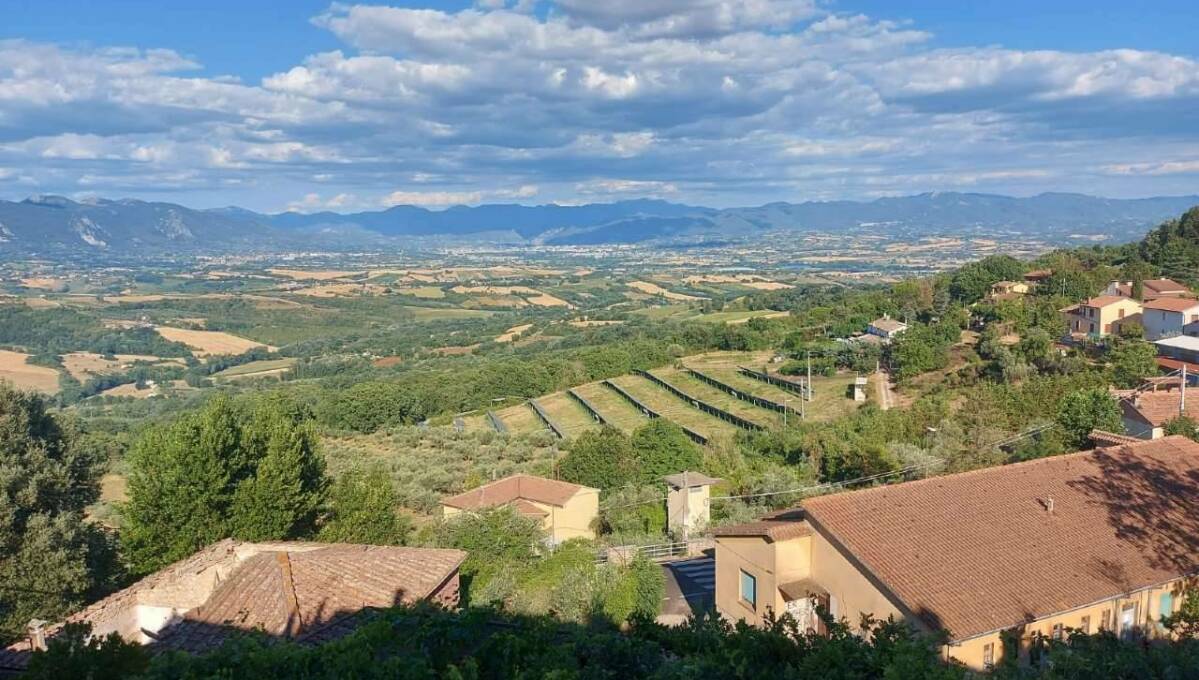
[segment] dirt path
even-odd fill
[[[881,410],[888,410],[892,408],[894,404],[893,387],[888,373],[881,370],[875,373],[877,394]]]

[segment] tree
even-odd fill
[[[1076,449],[1085,448],[1089,440],[1089,434],[1094,428],[1117,433],[1124,432],[1121,410],[1115,398],[1104,389],[1094,388],[1071,393],[1062,399],[1056,419],[1065,436],[1067,444]]]
[[[652,420],[636,429],[632,437],[632,447],[638,463],[638,479],[644,485],[661,485],[663,476],[689,470],[697,470],[702,464],[702,455],[699,449],[679,426],[665,419],[660,418]]]
[[[1185,415],[1181,415],[1169,421],[1164,426],[1164,435],[1179,435],[1187,437],[1195,441],[1199,442],[1199,423],[1189,416]]]
[[[1183,638],[1199,638],[1199,588],[1194,581],[1186,583],[1181,595],[1181,602],[1176,613],[1162,618],[1162,623],[1167,629]]]
[[[1146,378],[1158,375],[1160,371],[1156,362],[1156,351],[1154,346],[1150,343],[1138,340],[1121,340],[1116,342],[1109,354],[1108,358],[1112,366],[1113,380],[1117,386],[1127,389],[1139,386]]]
[[[124,521],[122,537],[131,566],[140,573],[147,573],[186,556],[215,541],[231,536],[256,540],[296,538],[310,533],[325,492],[326,478],[307,412],[290,401],[263,398],[248,408],[240,408],[225,397],[212,399],[201,411],[184,415],[173,423],[149,429],[134,444],[129,455],[129,500],[121,510]]]
[[[81,434],[70,421],[61,420],[48,412],[41,396],[17,390],[0,381],[0,584],[0,641],[17,635],[31,618],[54,619],[103,592],[116,576],[115,554],[100,530],[84,521],[83,509],[98,498],[100,477],[105,461],[94,448],[84,445]]]
[[[397,511],[398,503],[392,481],[383,469],[375,468],[367,472],[350,472],[343,475],[332,485],[330,492],[330,509],[318,535],[319,540],[330,542],[355,543],[377,545],[404,545],[410,537],[413,527],[410,519]]]
[[[586,432],[576,438],[567,454],[559,463],[559,473],[564,480],[605,490],[616,489],[632,482],[639,477],[638,463],[633,452],[633,444],[629,437],[619,430],[610,426],[605,426],[600,429]]]
[[[91,680],[121,680],[144,672],[150,664],[150,654],[142,645],[124,640],[118,633],[112,632],[105,636],[92,636],[90,623],[67,623],[59,633],[49,639],[45,650],[34,650],[27,671],[22,677],[28,680],[61,680],[65,678],[77,678]]]
[[[983,298],[989,291],[992,285],[1000,281],[1021,279],[1025,270],[1025,264],[1006,254],[987,257],[963,266],[953,275],[950,285],[950,294],[956,299],[970,304]]]

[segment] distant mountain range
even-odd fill
[[[412,206],[399,206],[380,211],[342,214],[332,212],[263,214],[237,208],[198,210],[174,204],[124,199],[78,202],[56,196],[40,196],[17,202],[0,201],[0,255],[52,255],[64,252],[102,252],[120,254],[291,250],[299,248],[381,248],[441,243],[497,243],[567,245],[622,244],[652,242],[685,244],[707,239],[752,240],[773,232],[821,232],[886,233],[896,236],[996,234],[1020,234],[1062,243],[1073,235],[1103,236],[1118,241],[1138,239],[1147,229],[1199,203],[1199,196],[1111,199],[1051,192],[1027,198],[965,193],[930,193],[862,202],[844,201],[767,204],[759,207],[716,209],[652,200],[636,200],[575,206],[485,205],[434,211]]]

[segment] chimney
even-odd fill
[[[1055,504],[1052,496],[1048,496],[1045,505],[1047,512],[1051,514],[1054,512],[1054,508]]]
[[[45,627],[48,622],[38,619],[31,619],[27,625],[27,630],[28,636],[32,649],[36,651],[44,651],[47,649]]]

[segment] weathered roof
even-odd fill
[[[664,476],[664,479],[668,485],[676,489],[688,488],[694,486],[712,485],[723,481],[717,478],[713,478],[698,472],[688,471]]]
[[[800,508],[792,508],[766,515],[758,520],[732,525],[716,527],[713,532],[716,537],[760,537],[772,541],[785,540],[810,535],[811,529],[804,520],[804,511]]]
[[[1088,436],[1092,444],[1098,448],[1126,445],[1127,444],[1140,444],[1143,440],[1128,435],[1120,434],[1098,429],[1093,429]]]
[[[1144,303],[1143,308],[1149,309],[1181,313],[1199,307],[1199,300],[1180,297],[1167,297],[1155,298]]]
[[[517,474],[481,486],[463,493],[442,499],[441,504],[463,510],[500,506],[521,499],[562,507],[580,491],[593,489],[579,485],[525,474]]]
[[[1167,278],[1153,279],[1143,281],[1143,289],[1160,293],[1167,292],[1184,292],[1188,291],[1187,287],[1173,280]]]
[[[1199,444],[1180,436],[1095,450],[888,486],[815,498],[804,502],[808,522],[877,579],[902,608],[958,640],[1005,628],[1196,572],[1199,553]]]
[[[522,498],[518,498],[510,504],[520,514],[527,516],[540,518],[548,516],[549,512],[532,502]]]
[[[883,317],[873,321],[870,325],[885,332],[893,332],[903,330],[907,328],[907,324],[893,318]]]
[[[1159,347],[1166,347],[1194,351],[1199,351],[1199,337],[1182,335],[1165,338],[1153,341],[1153,344]]]
[[[1182,394],[1180,390],[1168,390],[1155,392],[1144,392],[1132,398],[1122,399],[1120,403],[1126,416],[1135,418],[1156,427],[1163,425],[1183,414],[1182,405]],[[1185,414],[1192,418],[1199,420],[1199,393],[1186,401]]]
[[[267,551],[248,558],[222,582],[203,605],[186,613],[182,621],[163,630],[158,643],[165,647],[198,652],[218,647],[230,634],[239,631],[259,630],[275,637],[299,638],[311,635],[368,607],[382,608],[423,600],[454,573],[467,555],[463,551],[452,550],[337,544],[310,551]]]

